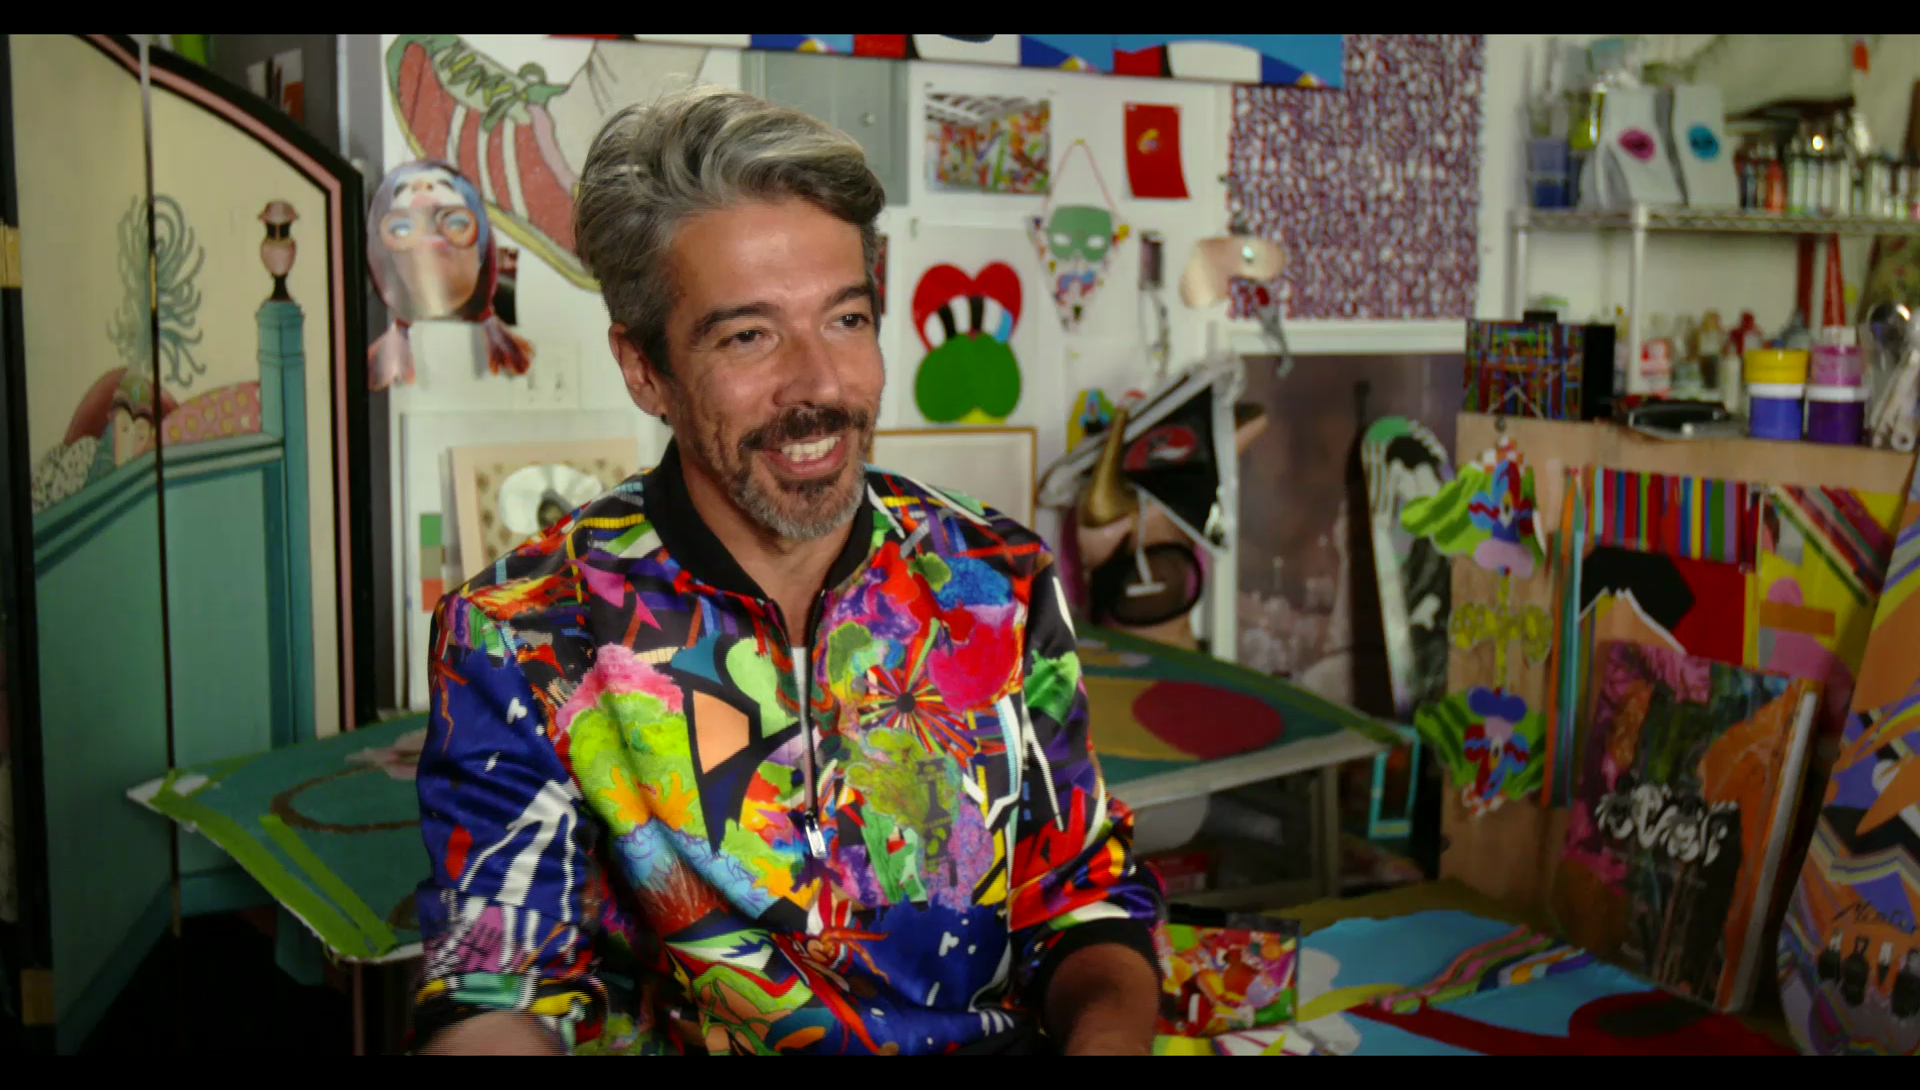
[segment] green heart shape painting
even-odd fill
[[[926,352],[914,380],[914,401],[927,420],[939,424],[996,424],[1004,422],[1020,402],[1023,377],[1011,342],[1021,317],[1023,287],[1018,273],[1005,262],[993,261],[971,275],[953,264],[935,264],[923,273],[914,291],[912,306],[914,327]]]

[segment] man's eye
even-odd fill
[[[723,340],[723,345],[743,345],[751,344],[762,336],[762,331],[755,329],[751,329],[732,334]]]
[[[872,320],[869,315],[859,312],[854,312],[841,316],[838,322],[848,329],[858,329],[870,324]]]

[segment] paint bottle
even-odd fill
[[[1654,315],[1648,326],[1649,337],[1641,349],[1640,372],[1642,376],[1642,387],[1640,393],[1652,396],[1666,396],[1671,390],[1673,355],[1673,343],[1668,334],[1667,320],[1664,315]]]
[[[1808,212],[1811,180],[1811,160],[1802,134],[1789,147],[1786,160],[1787,200],[1786,212],[1791,215],[1802,215]]]
[[[1766,211],[1777,214],[1785,213],[1787,206],[1788,188],[1785,168],[1776,150],[1768,148],[1765,155],[1763,184],[1764,188],[1763,206]]]

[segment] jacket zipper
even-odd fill
[[[803,752],[803,774],[805,786],[806,806],[801,818],[801,824],[811,855],[824,861],[826,854],[824,835],[820,827],[813,725],[810,717],[811,691],[811,640],[827,594],[824,590],[817,596],[807,621],[806,633],[810,642],[795,644],[789,635],[789,646],[795,684],[798,716],[802,730]],[[782,628],[787,627],[782,614]]]

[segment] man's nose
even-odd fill
[[[787,379],[782,390],[782,400],[788,403],[834,404],[841,400],[843,392],[839,364],[832,346],[822,332],[815,330],[789,339],[785,371]]]

